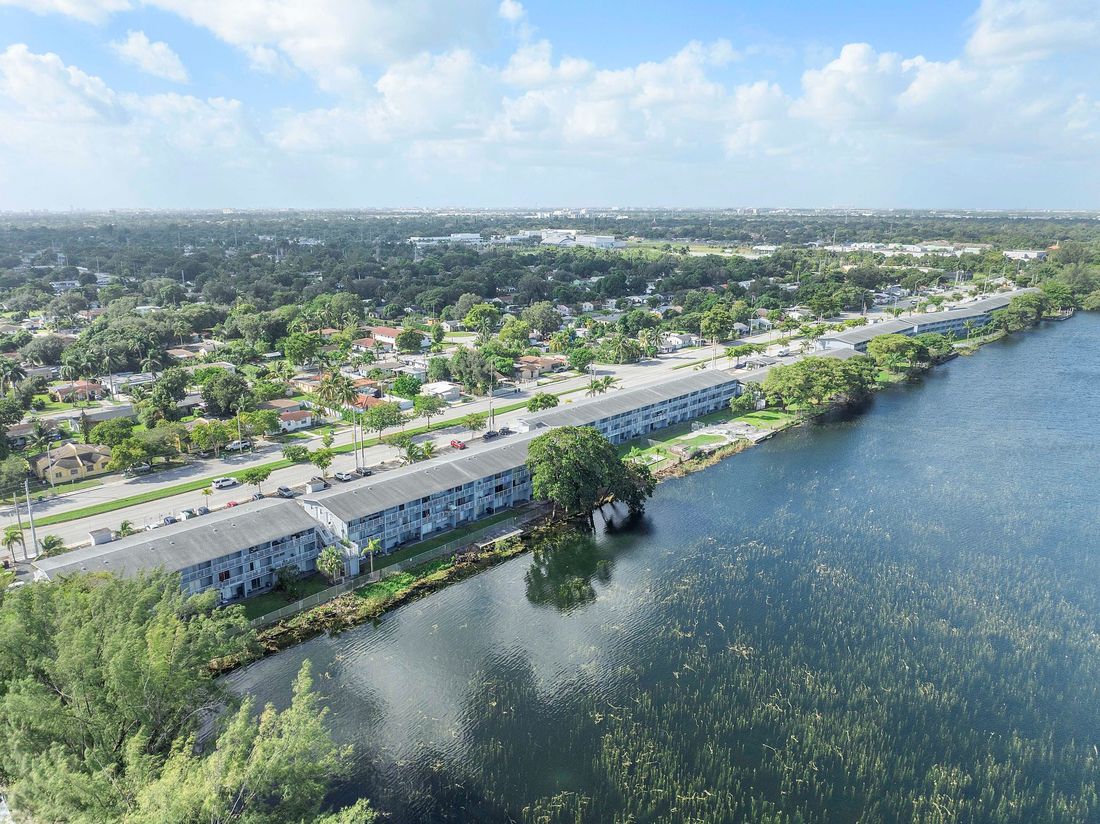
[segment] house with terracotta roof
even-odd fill
[[[306,409],[301,409],[296,411],[284,412],[279,415],[279,428],[281,432],[291,432],[311,427],[313,424],[313,411]]]
[[[106,389],[103,384],[97,382],[85,380],[75,380],[62,382],[52,385],[49,390],[49,394],[58,402],[67,402],[99,400],[107,394]]]
[[[107,446],[67,443],[35,459],[33,463],[34,472],[38,478],[58,482],[77,480],[105,473],[111,457],[111,448]]]
[[[393,345],[385,343],[373,337],[366,337],[357,339],[351,341],[351,350],[360,353],[372,353],[387,352],[393,350]]]

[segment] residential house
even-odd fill
[[[279,427],[280,431],[286,433],[308,428],[313,425],[313,412],[309,410],[285,411],[279,415]]]
[[[658,351],[661,353],[669,353],[678,351],[684,348],[699,346],[703,343],[700,336],[694,333],[682,332],[670,332],[662,335],[658,344]]]
[[[461,387],[457,384],[447,381],[437,381],[423,384],[420,391],[424,395],[437,397],[447,402],[455,402],[461,399]]]
[[[259,409],[273,410],[280,413],[293,412],[301,410],[302,406],[301,402],[288,398],[276,398],[258,404]]]
[[[73,403],[79,401],[89,401],[98,400],[106,396],[107,392],[103,384],[97,382],[85,380],[60,382],[50,386],[49,393],[56,401]]]
[[[517,377],[523,380],[533,380],[548,372],[558,371],[565,367],[565,363],[561,358],[528,355],[520,357],[514,365]]]
[[[365,337],[351,341],[351,350],[358,353],[369,353],[376,354],[382,352],[389,352],[394,348],[392,344],[388,344],[373,337]]]
[[[63,482],[82,479],[105,473],[111,457],[111,448],[106,446],[71,443],[66,443],[33,460],[33,470],[38,478],[55,482]]]

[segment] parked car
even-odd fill
[[[128,469],[124,474],[131,477],[147,474],[151,471],[152,468],[150,464],[146,462],[142,462]]]
[[[368,477],[373,475],[373,470],[363,467],[359,467],[357,466],[354,471],[358,475],[361,477]]]
[[[247,440],[233,440],[224,447],[224,451],[239,452],[252,447],[252,443]]]
[[[284,486],[280,486],[277,490],[277,495],[281,498],[293,498],[296,494],[288,487]]]
[[[463,441],[456,439],[452,439],[450,442],[450,446],[455,449],[461,450],[466,449],[466,445]]]
[[[198,513],[192,509],[184,509],[179,512],[178,517],[179,520],[184,521],[192,519],[198,517]]]
[[[500,433],[495,430],[487,430],[483,435],[483,440],[491,440],[497,437]]]
[[[499,436],[505,436],[513,434],[513,430],[507,427],[501,427],[498,431]]]
[[[348,482],[354,480],[356,476],[349,472],[340,471],[334,473],[333,477],[337,480],[341,482]]]
[[[265,495],[260,492],[255,492],[250,498],[251,501],[259,501],[264,499]]]
[[[235,487],[240,482],[236,479],[231,477],[221,477],[213,480],[211,485],[215,489],[225,489]]]
[[[166,516],[162,519],[162,522],[165,526],[174,524],[178,522],[176,517],[170,515]]]
[[[224,504],[225,508],[230,508],[238,506],[238,502],[234,500],[232,500]]]
[[[200,506],[194,509],[195,515],[201,516],[209,514],[210,511],[208,507],[204,506]]]

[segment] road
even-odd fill
[[[109,480],[101,486],[80,491],[33,505],[36,517],[51,515],[158,490],[166,490],[179,484],[200,479],[212,479],[231,472],[281,459],[282,445],[267,444],[259,446],[254,453],[192,462],[182,467],[139,478]],[[238,486],[231,489],[214,491],[209,497],[197,490],[165,497],[110,512],[36,529],[39,540],[47,534],[58,535],[69,547],[87,543],[89,530],[105,527],[115,529],[125,520],[139,530],[149,524],[159,524],[165,516],[177,514],[181,509],[205,506],[216,509],[233,500],[245,507],[255,488]],[[596,376],[612,374],[621,380],[619,388],[633,388],[659,382],[684,372],[675,369],[711,355],[710,347],[702,347],[635,364],[596,367]],[[312,464],[299,464],[273,472],[263,487],[263,492],[272,493],[279,486],[298,487],[320,473]],[[497,408],[525,400],[537,391],[568,392],[586,387],[590,378],[586,375],[565,379],[547,386],[525,388],[515,394],[495,397],[494,404]],[[449,451],[452,438],[467,440],[470,434],[457,425],[417,437],[417,442],[434,441],[438,452]],[[398,456],[393,447],[379,445],[366,448],[362,465],[373,467]],[[450,408],[443,417],[448,419],[489,409],[487,398]],[[354,453],[337,455],[328,472],[351,471],[357,466]],[[527,413],[524,409],[495,415],[497,428]],[[352,444],[351,428],[336,433],[335,445]],[[583,391],[576,391],[563,397],[563,402],[584,397]],[[774,336],[770,334],[745,339],[751,342],[766,342]],[[723,369],[729,365],[719,347],[718,366]],[[320,447],[320,439],[301,442],[313,448]],[[14,523],[14,514],[9,506],[4,514]]]

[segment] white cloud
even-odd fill
[[[1062,164],[1072,164],[1074,186],[1100,182],[1093,158],[1100,147],[1100,109],[1096,76],[1067,70],[1059,55],[1088,45],[1097,13],[1081,0],[984,0],[973,21],[973,37],[953,60],[879,51],[870,43],[851,43],[806,57],[807,68],[795,82],[775,82],[775,54],[723,40],[690,42],[676,52],[609,69],[600,58],[558,55],[549,39],[532,39],[528,12],[518,0],[460,0],[446,4],[417,0],[396,4],[382,0],[133,0],[174,12],[241,51],[255,70],[277,74],[305,72],[329,95],[314,107],[256,111],[229,97],[125,94],[51,53],[35,54],[19,44],[0,54],[0,113],[11,126],[0,138],[8,168],[48,168],[59,154],[70,164],[83,157],[100,178],[112,169],[119,186],[138,186],[132,170],[143,169],[148,180],[188,176],[186,183],[270,191],[271,180],[297,180],[305,193],[389,191],[406,203],[429,191],[478,202],[544,201],[562,193],[591,199],[710,202],[728,192],[765,192],[772,201],[792,202],[803,191],[851,202],[868,193],[933,192],[933,182],[969,180],[968,192],[984,192],[1043,167],[1053,179]],[[187,74],[172,51],[134,31],[119,49],[133,43],[131,59],[158,75],[183,80]],[[48,0],[48,8],[88,20],[100,19],[124,0]],[[490,58],[502,38],[515,45],[507,58]],[[267,162],[280,174],[248,178]],[[301,202],[298,189],[283,202]]]
[[[556,67],[552,62],[552,47],[548,40],[541,40],[535,43],[521,46],[511,57],[502,74],[503,80],[510,85],[526,88],[532,88],[558,84],[572,84],[581,80],[592,72],[594,66],[586,60],[569,57],[563,58]]]
[[[160,41],[152,42],[144,32],[130,30],[125,40],[112,42],[111,47],[120,58],[150,75],[179,83],[188,83],[188,74],[180,58],[166,43]]]
[[[13,44],[0,54],[0,111],[14,111],[23,117],[33,120],[83,123],[120,121],[125,117],[116,95],[100,78],[85,73],[75,67],[65,65],[61,58],[53,53],[35,54],[24,44]]]
[[[518,23],[524,19],[526,13],[522,4],[516,0],[501,0],[498,8],[498,12],[501,17],[511,23]]]
[[[20,7],[39,14],[61,14],[92,23],[101,23],[112,14],[128,10],[132,7],[129,0],[0,0],[0,6],[4,5]]]
[[[1093,0],[983,0],[975,16],[976,27],[967,45],[967,54],[976,60],[994,62],[1015,62],[1039,60],[1058,54],[1082,50],[1095,51],[1100,40],[1100,4]]]
[[[325,90],[349,93],[363,85],[364,66],[386,65],[414,57],[422,52],[485,45],[496,13],[490,0],[462,0],[441,4],[428,0],[403,0],[400,4],[378,0],[312,0],[308,3],[286,0],[144,0],[209,30],[227,43],[243,50],[254,64],[272,65],[275,53],[316,80]]]

